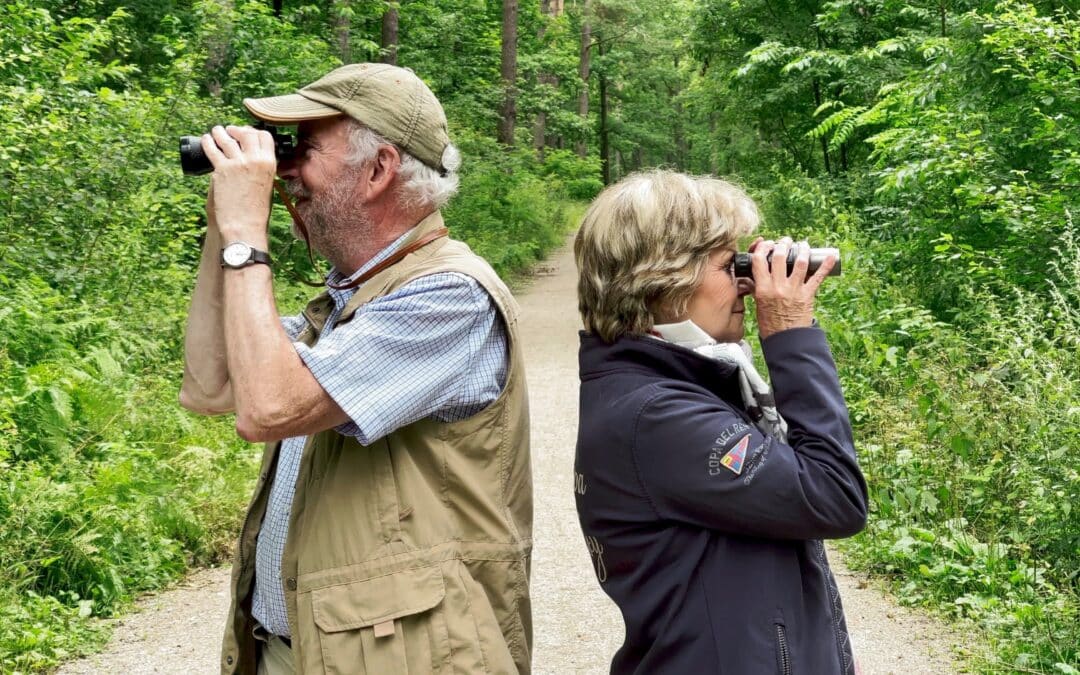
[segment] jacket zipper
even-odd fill
[[[782,675],[791,675],[792,673],[789,649],[786,637],[785,627],[781,624],[775,624],[777,637],[777,641],[781,666],[781,671]]]

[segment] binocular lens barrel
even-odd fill
[[[179,143],[180,161],[183,173],[190,176],[201,175],[212,172],[213,166],[203,150],[200,136],[181,136]]]
[[[193,176],[206,174],[213,171],[213,165],[202,149],[202,138],[198,136],[181,136],[179,142],[180,163],[184,175]],[[294,137],[289,134],[279,132],[276,127],[258,123],[254,128],[268,131],[271,135],[274,142],[275,155],[278,161],[293,159],[296,152],[296,145]]]
[[[841,262],[839,250],[835,248],[811,248],[807,272],[807,276],[814,274],[819,268],[826,258],[831,254],[837,261],[827,276],[841,276]],[[751,253],[737,253],[734,260],[734,272],[736,277],[753,278]],[[786,262],[788,275],[792,272],[798,252],[797,248],[793,248],[789,251]],[[767,257],[771,267],[771,252]]]

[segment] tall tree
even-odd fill
[[[534,125],[534,145],[539,160],[543,161],[547,138],[547,113],[545,108],[541,107],[537,113]],[[561,14],[563,7],[563,0],[541,0],[541,11],[543,18],[537,31],[539,44],[543,45],[547,27],[548,19],[557,17]],[[537,76],[537,83],[541,89],[548,88],[557,90],[559,83],[558,76],[542,70]]]
[[[211,23],[211,29],[206,38],[205,84],[207,91],[214,97],[221,96],[223,83],[221,78],[226,69],[229,59],[234,27],[231,18],[234,8],[233,0],[217,0],[207,6],[214,8],[218,21]]]
[[[397,65],[398,30],[399,26],[399,17],[397,5],[392,3],[388,5],[382,17],[381,44],[380,42],[382,56],[381,61],[392,65]]]
[[[498,129],[498,140],[505,145],[513,145],[516,115],[517,42],[518,0],[503,0],[501,71],[503,90],[503,103],[501,116]]]
[[[347,64],[352,62],[351,35],[351,21],[353,14],[353,10],[351,6],[351,0],[334,0],[332,12],[333,32],[335,44],[342,62]]]
[[[602,178],[604,185],[610,185],[612,177],[610,163],[610,150],[608,94],[608,77],[605,71],[601,70],[599,74],[599,101],[600,107],[599,130],[600,155]],[[605,55],[605,48],[603,39],[597,40],[598,54],[601,58]]]
[[[590,0],[584,0],[579,53],[579,68],[580,88],[578,96],[578,114],[584,126],[588,119],[589,107],[589,83],[591,63],[591,49],[592,45],[590,9]],[[581,157],[587,157],[588,145],[585,138],[580,138],[577,144],[577,154]]]

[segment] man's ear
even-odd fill
[[[367,194],[368,200],[375,200],[387,192],[393,184],[401,165],[401,158],[397,149],[391,145],[380,145],[374,158],[369,164],[366,174],[367,182]]]

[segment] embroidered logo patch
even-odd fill
[[[741,473],[749,444],[751,435],[747,434],[720,459],[720,463],[737,475]]]

